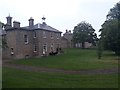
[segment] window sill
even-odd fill
[[[37,37],[32,37],[35,38]]]
[[[45,38],[47,37],[42,37]]]
[[[50,38],[53,39],[53,37]]]
[[[25,45],[30,44],[27,42],[25,42]]]

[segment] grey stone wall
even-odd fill
[[[10,58],[14,58],[18,59],[25,58],[27,56],[28,57],[32,57],[34,55],[33,52],[34,48],[33,50],[33,44],[34,46],[33,41],[33,32],[31,31],[29,31],[18,29],[14,30],[10,30],[9,32],[9,30],[5,33],[8,33],[6,35],[6,39],[8,47],[8,49],[3,53],[9,53],[9,55],[5,57],[8,58],[6,57]],[[28,37],[28,43],[27,45],[24,41],[24,35],[27,35]],[[11,55],[11,48],[13,48],[13,51],[14,53],[15,54]]]
[[[38,41],[38,46],[39,46],[39,49],[38,50],[39,50],[39,56],[41,56],[43,54],[43,46],[45,44],[47,45],[47,51],[46,54],[48,55],[51,52],[51,45],[53,44],[53,51],[56,52],[56,49],[57,49],[59,43],[59,47],[61,47],[61,40],[60,39],[61,38],[61,34],[56,32],[51,32],[46,30],[36,30],[37,33],[37,41]],[[43,34],[45,32],[45,35]],[[51,35],[51,34],[53,34]],[[53,36],[51,37],[51,36]]]

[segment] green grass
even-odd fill
[[[80,75],[66,74],[50,73],[44,73],[30,72],[14,69],[7,68],[3,68],[3,88],[118,88],[118,75],[116,74],[106,74],[100,75],[102,74],[98,75]]]
[[[2,67],[0,65],[0,90],[2,87]]]
[[[105,52],[104,55],[101,60],[97,59],[97,57],[96,50],[86,49],[85,50],[79,49],[66,49],[64,53],[64,54],[59,55],[55,56],[51,56],[39,58],[26,59],[18,60],[11,62],[12,63],[21,64],[34,66],[41,67],[54,68],[68,70],[82,70],[97,69],[109,68],[118,67],[118,62],[119,61],[115,60],[115,57],[112,52]]]
[[[118,88],[118,74],[105,74],[87,75],[70,74],[54,73],[49,73],[31,72],[9,68],[3,67],[3,88]],[[85,50],[79,49],[66,49],[64,53],[64,54],[59,55],[55,56],[51,56],[39,58],[24,59],[20,60],[15,60],[9,63],[13,63],[27,65],[39,67],[55,68],[69,70],[81,70],[98,69],[111,68],[118,67],[118,60],[116,60],[116,58],[113,54],[113,53],[108,51],[104,52],[104,54],[101,60],[97,59],[96,50],[86,49]]]

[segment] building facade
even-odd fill
[[[4,24],[4,31],[2,28],[2,35],[1,33],[2,39],[4,39],[7,44],[7,48],[3,48],[2,53],[2,58],[5,59],[19,59],[32,57],[36,57],[47,56],[52,52],[58,52],[59,54],[59,50],[66,48],[71,48],[75,47],[77,48],[81,48],[81,44],[79,43],[74,45],[73,42],[73,33],[71,33],[71,30],[66,30],[62,37],[61,34],[62,32],[46,24],[45,19],[47,18],[43,17],[42,20],[43,20],[42,24],[40,23],[34,24],[34,19],[31,17],[28,21],[29,25],[24,27],[21,27],[19,21],[13,21],[13,24],[12,22],[12,18],[13,17],[10,16],[6,17],[8,23]],[[89,43],[85,42],[85,48],[87,48],[91,47],[91,43]]]
[[[62,47],[63,48],[73,48],[74,44],[73,46],[73,32],[72,34],[70,29],[69,32],[67,29],[65,33],[64,32],[62,39],[61,37],[62,41],[61,39]]]
[[[62,32],[50,26],[45,23],[45,19],[44,17],[42,18],[43,22],[42,24],[40,23],[34,24],[34,20],[35,19],[31,18],[27,21],[29,21],[29,26],[24,27],[20,27],[20,22],[16,21],[13,22],[13,27],[12,24],[12,17],[8,16],[7,19],[7,23],[5,27],[6,34],[5,35],[6,40],[8,48],[5,48],[3,51],[3,59],[7,58],[18,59],[32,57],[36,56],[39,57],[43,56],[45,53],[45,55],[49,55],[50,52],[57,52],[55,51],[59,48],[61,48],[61,34]]]

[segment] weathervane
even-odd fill
[[[42,19],[43,24],[46,24],[45,21],[46,18],[43,16]]]

